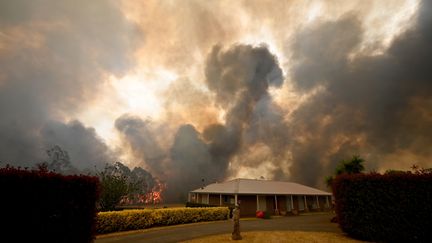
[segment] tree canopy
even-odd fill
[[[355,155],[350,159],[340,161],[338,165],[335,170],[334,175],[328,176],[325,179],[325,183],[329,188],[332,184],[335,176],[343,174],[353,174],[362,173],[365,169],[363,164],[365,160],[358,155]]]

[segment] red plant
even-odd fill
[[[259,218],[264,218],[265,214],[263,211],[259,210],[256,212],[256,217]]]

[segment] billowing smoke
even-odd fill
[[[288,143],[287,130],[277,106],[273,103],[269,91],[270,87],[279,88],[283,85],[283,75],[277,59],[265,46],[236,45],[224,51],[221,46],[214,46],[207,59],[205,72],[206,76],[206,83],[210,91],[215,92],[216,104],[226,111],[225,124],[216,124],[205,128],[203,134],[205,139],[210,142],[210,149],[212,156],[226,162],[237,153],[242,152],[259,143],[264,144],[273,149],[275,153],[280,152],[281,145]],[[247,164],[252,161],[241,161],[242,164]]]
[[[431,168],[432,120],[432,75],[429,70],[432,54],[432,4],[425,0],[417,6],[415,1],[393,0],[392,4],[380,0],[368,5],[361,1],[266,2],[252,1],[218,2],[186,1],[177,2],[129,1],[29,1],[17,0],[0,3],[0,162],[29,166],[47,160],[46,150],[54,146],[60,155],[70,158],[73,166],[82,169],[116,161],[143,168],[168,184],[166,199],[173,201],[185,200],[188,191],[212,182],[238,177],[290,180],[324,188],[323,177],[331,174],[339,161],[355,154],[365,157],[367,170],[408,169],[414,163]]]
[[[309,92],[316,89],[315,95],[296,110],[290,124],[296,141],[291,148],[293,161],[290,171],[293,179],[313,185],[319,184],[324,174],[330,174],[338,161],[356,153],[365,156],[368,161],[367,165],[371,170],[384,165],[386,159],[392,159],[403,163],[408,170],[413,163],[420,163],[430,167],[432,153],[428,147],[432,142],[432,121],[431,117],[432,85],[432,74],[429,70],[429,66],[432,61],[432,34],[427,30],[432,28],[432,7],[429,1],[423,1],[418,14],[416,25],[396,38],[385,53],[373,56],[357,54],[351,57],[360,43],[362,36],[362,28],[356,16],[346,16],[336,21],[323,23],[306,29],[299,33],[292,47],[295,64],[292,71],[294,84],[299,92]],[[386,161],[391,166],[394,161]]]
[[[85,127],[83,124],[78,121],[72,121],[66,124],[52,121],[47,123],[41,130],[40,134],[43,139],[44,147],[50,148],[57,145],[68,153],[71,157],[71,161],[76,168],[81,170],[86,169],[102,169],[106,163],[111,163],[115,161],[115,155],[95,132],[94,128]],[[90,168],[91,165],[97,168]]]
[[[142,161],[136,161],[141,164],[145,163],[147,168],[153,173],[163,178],[166,178],[165,172],[167,169],[164,164],[164,160],[166,159],[167,155],[157,140],[155,132],[150,125],[150,121],[145,121],[138,117],[125,114],[118,118],[115,122],[115,127],[122,135],[127,147],[129,148],[136,158],[142,158]]]
[[[185,200],[187,195],[186,192],[192,188],[196,188],[201,187],[208,183],[217,181],[225,177],[227,163],[224,161],[219,161],[212,157],[209,145],[202,140],[198,131],[191,125],[184,125],[180,127],[175,135],[174,142],[170,151],[171,159],[172,163],[170,176],[168,180],[169,187],[167,188],[169,195],[168,200],[183,201]]]
[[[17,165],[31,166],[46,159],[45,150],[55,145],[61,146],[69,152],[70,158],[77,167],[93,167],[102,163],[113,162],[112,153],[93,128],[86,127],[78,121],[66,122],[70,120],[76,120],[76,114],[87,108],[89,103],[98,98],[98,92],[108,75],[121,76],[133,63],[130,56],[134,41],[135,29],[127,21],[114,1],[50,1],[40,0],[32,1],[18,0],[16,1],[0,1],[0,161]]]

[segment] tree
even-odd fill
[[[98,174],[101,184],[101,195],[99,201],[99,205],[102,211],[110,211],[115,210],[115,207],[119,204],[121,199],[128,194],[129,190],[129,186],[125,176],[121,175],[117,175],[109,173],[106,169]]]
[[[58,145],[54,145],[54,146],[46,150],[46,153],[48,157],[47,161],[40,163],[36,165],[38,168],[44,168],[47,170],[66,175],[77,174],[79,173],[79,170],[72,165],[71,160],[67,151],[63,149]]]
[[[331,187],[332,184],[335,177],[335,176],[343,174],[353,174],[362,173],[365,169],[363,164],[365,160],[358,155],[354,155],[351,159],[347,160],[341,160],[335,170],[335,175],[325,177],[325,182],[328,187]]]
[[[102,172],[98,173],[101,183],[102,189],[100,201],[100,206],[102,211],[114,210],[116,206],[122,203],[129,204],[142,203],[144,196],[156,188],[156,181],[150,173],[140,167],[135,167],[132,171],[125,165],[120,162],[117,162],[111,165],[107,164]]]
[[[344,173],[349,174],[353,174],[362,173],[364,170],[364,164],[363,166],[364,159],[357,155],[355,155],[349,160],[342,160],[336,168],[336,172],[335,170],[336,175],[339,175]]]

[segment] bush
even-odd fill
[[[257,212],[256,210],[256,217],[259,218],[265,219],[269,219],[271,218],[271,214],[267,211],[258,210]]]
[[[270,219],[271,217],[271,216],[270,212],[266,211],[264,211],[264,219]]]
[[[257,211],[256,212],[256,217],[259,218],[264,218],[265,214],[264,211],[259,210]]]
[[[1,194],[0,206],[3,210],[1,217],[2,223],[2,232],[1,236],[4,242],[91,242],[94,237],[96,210],[96,202],[98,195],[99,182],[96,177],[84,176],[65,176],[45,170],[31,171],[18,168],[7,167],[0,169],[0,190]]]
[[[200,203],[190,202],[186,202],[185,207],[193,208],[198,207],[202,208],[203,207],[221,207],[218,205],[213,205]]]
[[[155,226],[162,226],[180,224],[206,221],[223,220],[228,219],[229,209],[225,207],[215,207],[211,208],[177,208],[155,209],[129,210],[110,212],[99,212],[97,219],[97,233],[106,233],[129,230],[143,229]]]
[[[432,242],[432,221],[430,217],[432,214],[432,174],[417,175],[409,173],[385,174],[367,174],[345,175],[338,176],[333,184],[333,190],[336,202],[336,207],[337,219],[343,231],[354,237],[362,240],[392,242]]]

